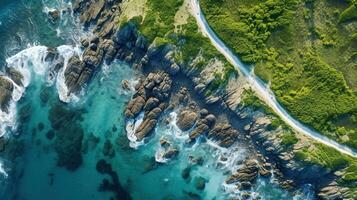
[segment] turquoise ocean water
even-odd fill
[[[185,144],[186,133],[179,132],[175,124],[175,112],[165,114],[153,134],[144,145],[132,148],[127,137],[126,126],[129,122],[124,119],[123,112],[125,105],[130,99],[132,92],[122,90],[121,81],[127,78],[133,85],[138,78],[138,73],[125,63],[117,61],[108,66],[102,66],[102,70],[96,75],[84,93],[80,96],[78,101],[60,102],[58,80],[49,81],[47,77],[50,66],[43,61],[41,49],[35,47],[41,45],[55,47],[66,45],[66,49],[75,49],[79,36],[86,34],[74,20],[70,11],[70,3],[60,0],[0,0],[0,67],[18,55],[20,62],[30,73],[29,82],[20,100],[16,102],[16,129],[9,130],[6,135],[12,142],[7,146],[12,146],[13,150],[0,154],[2,164],[6,174],[0,174],[0,199],[38,200],[43,199],[59,200],[90,199],[109,199],[114,196],[114,191],[99,191],[103,179],[111,180],[110,176],[96,172],[97,161],[102,159],[111,164],[112,168],[118,175],[120,184],[135,200],[188,199],[227,199],[239,195],[233,186],[223,184],[229,171],[234,171],[249,153],[238,144],[230,149],[219,148],[211,142],[204,142],[190,146]],[[53,109],[57,107],[79,113],[81,115],[75,122],[58,119],[60,126],[71,126],[78,123],[84,134],[81,148],[83,163],[77,170],[73,171],[57,166],[57,155],[55,149],[60,145],[55,138],[51,140],[47,138],[52,129],[50,118]],[[311,199],[309,187],[301,188],[301,194],[294,196],[282,190],[274,183],[274,179],[259,178],[258,183],[252,190],[253,195],[258,194],[264,199]],[[181,151],[176,159],[165,162],[160,159],[160,149],[159,142],[162,137],[170,141]],[[53,24],[49,21],[46,11],[53,8],[63,10],[61,22]],[[199,190],[194,186],[201,177],[207,182],[204,190]],[[111,157],[104,155],[103,150],[106,143],[112,145]],[[194,165],[191,158],[203,158],[203,165]],[[190,172],[190,178],[184,179],[181,174],[185,170]],[[170,123],[163,123],[164,119],[168,119]],[[222,161],[225,156],[229,161]],[[30,48],[29,53],[23,52]]]

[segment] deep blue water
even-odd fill
[[[31,73],[30,82],[21,100],[16,103],[17,119],[17,129],[7,134],[12,142],[8,145],[15,149],[10,152],[0,154],[8,176],[1,176],[0,199],[24,199],[28,200],[51,199],[55,200],[88,199],[108,199],[115,194],[109,191],[103,192],[97,191],[104,178],[111,180],[109,176],[98,173],[96,167],[98,160],[102,159],[111,164],[113,169],[118,175],[122,187],[129,192],[133,199],[141,200],[146,199],[195,199],[198,195],[203,199],[225,199],[236,195],[232,186],[221,185],[227,177],[225,172],[233,170],[239,167],[236,163],[243,160],[248,153],[240,144],[230,149],[222,149],[208,143],[203,143],[192,146],[185,145],[185,138],[187,134],[179,131],[175,125],[175,112],[164,114],[163,119],[169,118],[171,123],[167,124],[160,122],[154,134],[145,145],[139,146],[136,150],[130,147],[125,128],[127,123],[123,116],[123,110],[132,93],[121,89],[121,80],[128,79],[134,83],[138,78],[138,72],[134,71],[128,64],[118,61],[108,66],[103,66],[101,71],[95,77],[78,102],[63,103],[59,99],[56,84],[49,84],[46,80],[46,72],[49,66],[37,59],[31,59],[41,54],[38,50],[32,50],[29,57],[23,61]],[[0,66],[4,66],[6,59],[11,57],[32,46],[41,45],[55,47],[62,45],[75,45],[79,35],[86,34],[79,30],[68,12],[63,17],[61,22],[56,24],[50,23],[45,12],[45,7],[66,9],[68,5],[59,0],[29,0],[5,1],[1,0],[0,8]],[[82,114],[76,122],[72,121],[61,122],[61,126],[75,126],[74,123],[78,123],[84,134],[82,146],[83,163],[77,170],[71,171],[57,165],[56,145],[61,145],[56,142],[56,138],[49,140],[45,135],[54,128],[51,127],[50,116],[55,106]],[[257,186],[252,189],[252,193],[257,193],[265,199],[294,199],[289,193],[280,189],[271,179],[259,179]],[[181,150],[177,159],[161,164],[155,162],[155,155],[159,150],[159,140],[164,137],[169,140]],[[195,166],[191,168],[190,179],[184,180],[181,175],[182,171],[190,165],[190,156],[203,158],[205,162],[202,166]],[[115,154],[111,159],[103,154],[103,146],[108,140],[113,146]],[[201,176],[207,180],[206,188],[202,191],[195,189],[195,179]],[[219,163],[218,160],[223,156],[229,158],[227,163]],[[98,138],[98,143],[93,143],[93,136]],[[59,121],[64,120],[58,117]]]

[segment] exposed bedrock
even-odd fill
[[[188,110],[183,110],[179,113],[178,118],[177,125],[182,131],[186,131],[193,127],[194,123],[195,124],[198,117],[196,113],[192,111]]]
[[[133,97],[126,107],[125,112],[125,116],[132,119],[137,117],[139,113],[144,112],[144,117],[142,122],[139,126],[135,131],[135,135],[139,141],[150,135],[157,123],[160,116],[167,107],[168,105],[167,101],[171,93],[171,89],[172,81],[168,74],[161,71],[156,73],[151,73],[145,78],[140,79],[139,83],[135,86],[136,91]]]
[[[8,112],[8,108],[11,98],[12,100],[12,95],[14,88],[14,86],[10,80],[2,76],[0,76],[0,109],[5,112]]]

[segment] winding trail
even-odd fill
[[[304,125],[292,117],[279,103],[276,99],[272,91],[257,77],[248,70],[247,66],[244,65],[240,60],[224,43],[216,34],[211,28],[205,18],[202,12],[199,4],[199,0],[191,0],[191,8],[194,16],[203,34],[207,36],[211,41],[218,51],[222,53],[231,64],[239,70],[241,74],[245,76],[253,89],[256,93],[268,106],[272,108],[277,115],[287,124],[293,128],[294,130],[312,138],[315,140],[333,148],[343,153],[351,156],[355,158],[357,157],[357,152],[353,149],[344,145],[340,144],[333,140],[326,137]]]

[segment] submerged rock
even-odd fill
[[[50,18],[52,23],[53,23],[57,22],[60,18],[60,11],[56,9],[57,10],[52,10],[48,12]]]
[[[5,149],[6,143],[6,139],[4,137],[0,137],[0,153],[4,151]]]
[[[106,174],[110,176],[111,177],[111,181],[107,179],[103,179],[103,180],[99,187],[99,191],[110,191],[115,193],[115,199],[118,200],[130,200],[132,199],[128,191],[126,191],[124,187],[121,185],[117,172],[113,171],[111,164],[107,162],[103,159],[102,159],[97,162],[96,166],[96,170],[101,174]]]
[[[181,175],[183,179],[188,180],[190,177],[191,167],[186,167],[186,168],[182,170]]]
[[[53,128],[55,129],[56,139],[54,143],[55,148],[58,158],[57,162],[58,166],[62,166],[72,171],[77,169],[82,163],[82,141],[84,136],[84,132],[81,127],[78,121],[81,117],[81,110],[71,110],[67,109],[64,105],[60,104],[56,104],[51,108],[50,113],[49,119]]]
[[[46,137],[48,140],[52,140],[55,136],[55,132],[52,130],[51,130],[46,133]]]
[[[204,190],[205,188],[205,187],[207,180],[205,178],[201,177],[196,177],[194,180],[195,188],[199,190]]]
[[[113,158],[115,156],[115,152],[113,144],[108,140],[106,140],[104,144],[103,151],[103,153],[104,155],[110,157],[108,158]]]

